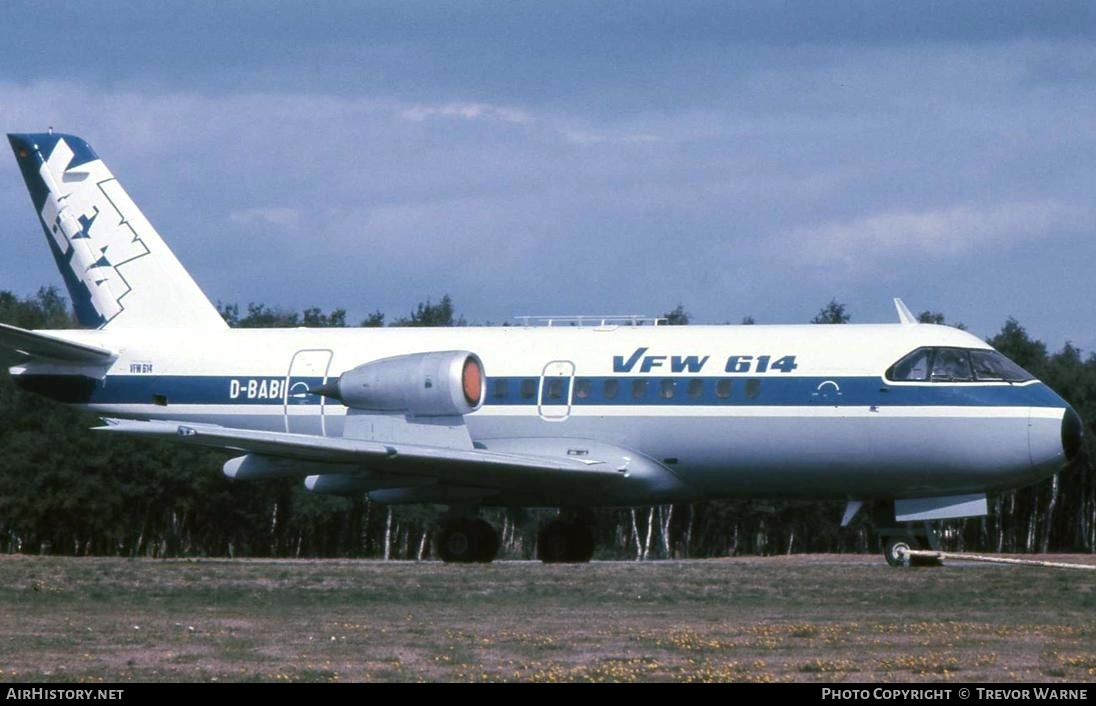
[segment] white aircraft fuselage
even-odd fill
[[[991,350],[970,333],[944,326],[900,325],[663,327],[659,326],[334,329],[230,329],[196,336],[185,330],[65,331],[50,334],[121,352],[106,374],[49,363],[25,366],[16,378],[24,386],[73,403],[105,417],[207,423],[236,428],[342,437],[348,407],[308,391],[362,364],[411,352],[467,349],[481,358],[486,378],[483,406],[464,417],[472,440],[489,448],[496,439],[562,438],[598,441],[634,451],[667,468],[658,488],[633,489],[615,484],[594,497],[549,496],[535,504],[621,505],[718,497],[892,498],[966,494],[1028,485],[1056,471],[1066,460],[1061,436],[1068,406],[1042,382],[898,382],[886,379],[887,368],[920,346]],[[758,369],[760,359],[794,361],[795,369]],[[493,502],[510,505],[512,498],[498,494]]]

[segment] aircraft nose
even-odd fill
[[[1080,454],[1083,443],[1083,426],[1081,418],[1072,407],[1068,407],[1062,419],[1061,434],[1062,446],[1067,462],[1073,461]]]

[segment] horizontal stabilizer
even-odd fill
[[[314,463],[354,464],[368,471],[434,478],[448,483],[524,488],[541,483],[576,482],[602,482],[626,477],[629,469],[616,459],[599,460],[588,456],[570,456],[564,447],[554,456],[471,449],[466,450],[400,443],[396,444],[340,437],[323,437],[300,434],[230,428],[211,425],[164,421],[139,421],[106,419],[106,425],[96,430],[169,440],[197,445],[229,449]]]
[[[0,324],[0,351],[12,353],[24,358],[38,358],[67,363],[99,364],[104,365],[112,363],[118,356],[112,351],[84,344],[69,341],[47,334],[23,329],[5,324]]]

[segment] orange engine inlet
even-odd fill
[[[463,393],[467,402],[475,408],[480,402],[483,385],[483,372],[478,362],[473,357],[468,357],[465,361],[462,373],[462,379]]]

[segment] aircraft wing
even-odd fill
[[[0,354],[5,359],[24,360],[28,358],[38,358],[67,363],[98,364],[108,364],[114,361],[118,355],[109,350],[65,340],[58,337],[5,324],[0,324]]]
[[[454,484],[502,487],[523,487],[540,482],[602,482],[626,477],[631,459],[613,447],[565,440],[529,445],[535,453],[517,453],[474,448],[465,449],[266,431],[239,429],[213,425],[166,421],[141,421],[105,419],[106,425],[95,429],[118,434],[132,435],[310,462],[359,465],[364,469],[392,474],[434,478]],[[586,447],[580,456],[570,447],[577,443]]]

